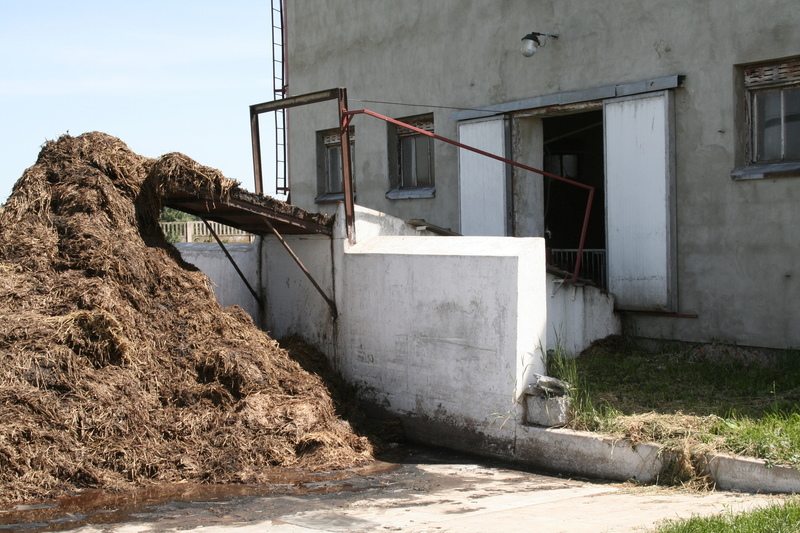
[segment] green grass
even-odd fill
[[[569,382],[570,388],[569,394],[572,404],[572,427],[591,431],[612,432],[615,427],[614,421],[622,414],[609,402],[601,399],[593,393],[590,384],[593,380],[591,376],[586,376],[584,361],[580,362],[576,359],[566,357],[559,352],[549,354],[547,374]]]
[[[781,464],[795,466],[800,465],[800,414],[795,410],[788,412],[767,413],[760,417],[731,417],[718,421],[716,425],[712,427],[712,432],[724,437],[726,447],[736,453],[766,459],[770,465]]]
[[[625,339],[616,338],[592,347],[575,360],[551,353],[548,362],[548,373],[573,384],[572,396],[574,417],[570,427],[631,438],[635,441],[652,440],[695,453],[716,451],[762,458],[775,465],[800,466],[800,353],[791,350],[780,356],[769,356],[759,351],[717,344],[689,348],[679,347],[664,349],[654,353],[643,350]]]
[[[796,498],[781,504],[767,507],[744,513],[724,513],[709,517],[694,517],[690,519],[669,521],[657,529],[658,533],[762,533],[766,532],[775,533],[795,533],[800,531],[800,503]]]

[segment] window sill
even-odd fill
[[[735,168],[731,173],[731,177],[735,180],[770,179],[800,177],[800,161],[793,161],[789,162],[767,163],[756,163]]]
[[[320,195],[315,198],[315,203],[320,204],[327,204],[336,203],[344,201],[344,193],[325,193]]]
[[[435,187],[420,187],[417,188],[392,189],[385,194],[386,198],[392,200],[414,199],[423,198],[435,198]]]

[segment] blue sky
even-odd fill
[[[97,130],[118,137],[136,153],[153,158],[176,150],[241,182],[248,190],[253,190],[252,162],[248,105],[273,99],[272,78],[270,0],[69,0],[0,0],[0,204],[5,203],[12,187],[26,168],[34,164],[42,143],[66,133],[74,135]],[[262,142],[268,144],[273,121],[262,119]],[[274,181],[265,174],[265,188],[269,191]],[[265,173],[270,172],[270,165],[265,161]]]

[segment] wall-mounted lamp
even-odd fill
[[[558,35],[548,34],[536,32],[532,32],[522,37],[522,46],[520,50],[525,57],[529,57],[535,54],[538,46],[545,46],[548,38],[558,39]]]

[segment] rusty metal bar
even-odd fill
[[[251,134],[251,140],[253,157],[254,173],[255,192],[261,196],[263,193],[263,183],[262,162],[260,146],[261,146],[258,113],[254,112],[251,105],[250,112]]]
[[[261,153],[261,146],[258,117],[261,113],[282,111],[288,108],[302,106],[326,101],[340,99],[343,90],[346,98],[346,88],[337,88],[290,97],[283,98],[250,106],[251,136],[254,170],[255,192],[263,195],[263,177]],[[284,136],[286,135],[286,128],[284,123]],[[286,139],[284,138],[284,147],[286,147]],[[287,194],[291,193],[287,190]]]
[[[416,127],[398,120],[364,109],[351,111],[345,110],[341,113],[346,117],[352,117],[358,114],[364,114],[411,130],[469,151],[500,161],[504,163],[588,190],[589,194],[583,222],[575,268],[571,277],[564,282],[573,282],[577,280],[581,262],[582,251],[584,247],[595,189],[594,187],[538,169],[520,163],[458,142],[453,140]]]
[[[348,240],[351,245],[355,244],[354,192],[351,161],[349,127],[350,117],[347,113],[347,93],[346,88],[340,88],[338,96],[340,127],[340,135],[344,202],[345,206],[345,216],[346,228]]]
[[[331,310],[332,316],[334,320],[339,316],[335,302],[329,298],[304,265],[288,244],[267,218],[265,216],[264,221],[268,227],[288,252],[327,303]]]
[[[350,164],[349,123],[352,117],[358,114],[365,114],[408,129],[441,141],[534,173],[586,189],[589,193],[582,228],[575,268],[572,277],[564,281],[571,282],[577,280],[590,217],[595,188],[591,186],[538,169],[514,161],[452,140],[389,117],[364,109],[351,111],[347,109],[347,94],[345,88],[336,88],[297,96],[250,106],[251,120],[251,128],[253,140],[254,166],[258,193],[262,180],[260,164],[260,145],[257,116],[261,113],[337,99],[339,103],[339,110],[341,133],[345,211],[348,239],[352,245],[355,241],[354,204],[354,195],[352,175]],[[324,293],[307,272],[309,277],[334,310],[335,305]],[[294,257],[294,255],[271,224],[267,222],[272,230]],[[303,269],[302,264],[296,259]]]
[[[238,274],[253,296],[260,308],[262,307],[261,300],[256,292],[249,283],[233,258],[230,254],[222,241],[209,223],[205,218],[200,218],[204,223],[216,241],[222,249],[226,256],[233,266]]]
[[[250,106],[251,113],[261,114],[261,113],[301,106],[325,101],[338,99],[340,88],[335,88],[322,91],[289,97],[278,100],[256,104]]]
[[[583,250],[585,246],[585,241],[588,230],[589,221],[595,190],[594,186],[589,189],[589,195],[587,201],[587,205],[581,233],[575,265],[573,274],[571,278],[564,281],[573,282],[577,280],[582,262],[583,254]]]
[[[398,120],[364,109],[358,110],[346,111],[345,115],[352,116],[359,114],[365,114],[403,127],[419,133],[447,143],[514,166],[548,177],[574,185],[589,190],[594,190],[594,187],[545,171],[519,163],[514,161],[458,142],[453,140],[416,127]]]

